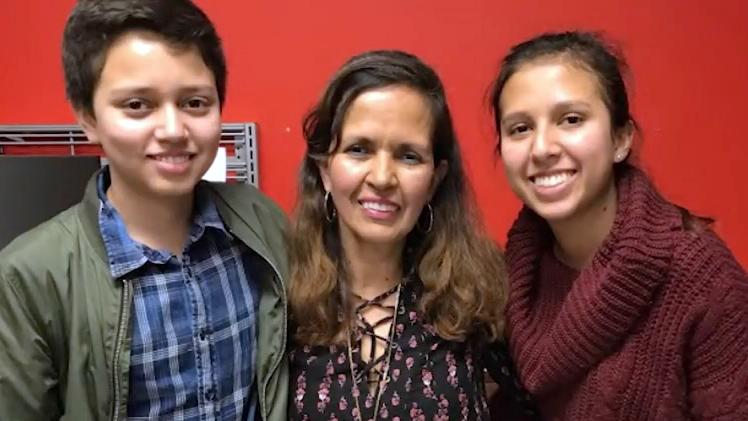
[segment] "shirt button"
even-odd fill
[[[206,400],[211,401],[215,400],[216,396],[215,391],[213,388],[209,388],[211,389],[206,390],[205,395],[204,394]]]
[[[201,330],[199,334],[199,337],[200,341],[206,341],[207,337],[206,331],[205,330]]]

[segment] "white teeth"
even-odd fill
[[[361,202],[362,206],[366,209],[368,209],[377,211],[388,212],[394,211],[398,208],[394,205],[377,202]]]
[[[169,156],[158,155],[154,157],[154,158],[159,161],[170,163],[174,163],[178,164],[186,162],[189,160],[189,155]]]
[[[558,185],[568,180],[573,174],[572,172],[564,172],[546,176],[536,176],[534,179],[534,184],[543,187],[553,187]]]

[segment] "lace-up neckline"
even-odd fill
[[[397,310],[395,307],[397,300],[391,305],[383,304],[390,297],[398,293],[400,283],[385,292],[371,299],[365,299],[354,293],[352,295],[360,302],[354,309],[354,319],[353,334],[356,346],[359,350],[363,365],[356,373],[356,383],[360,382],[363,376],[368,376],[367,381],[371,390],[373,384],[383,379],[389,349],[393,346],[393,334],[395,326],[394,322]],[[364,313],[373,308],[383,309],[389,314],[374,321],[367,320]],[[387,336],[378,335],[375,330],[380,326],[390,324]],[[364,349],[363,337],[368,337],[371,345]],[[382,346],[383,352],[377,357],[377,346]],[[365,354],[369,358],[364,358]]]

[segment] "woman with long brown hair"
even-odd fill
[[[398,51],[373,51],[353,57],[336,73],[315,108],[304,121],[307,149],[301,172],[299,202],[289,246],[291,273],[289,299],[292,316],[290,411],[291,419],[352,419],[357,421],[383,418],[471,420],[488,419],[484,385],[482,352],[486,343],[501,338],[505,279],[502,256],[480,228],[464,176],[459,150],[442,84],[435,72],[416,57]],[[511,370],[505,369],[502,382],[512,385]]]

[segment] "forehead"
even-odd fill
[[[402,85],[394,85],[366,90],[355,98],[351,103],[346,112],[342,124],[342,131],[344,135],[348,131],[366,131],[383,133],[388,132],[406,131],[411,133],[422,132],[426,135],[430,134],[433,118],[430,105],[424,95],[413,88]]]
[[[126,32],[115,39],[106,52],[100,74],[98,87],[127,87],[131,85],[141,85],[137,87],[167,87],[172,85],[176,86],[184,83],[189,84],[207,84],[215,87],[215,81],[212,73],[202,58],[197,46],[178,46],[153,32],[140,30]]]
[[[598,79],[595,75],[580,64],[568,59],[555,58],[551,59],[540,59],[523,64],[518,69],[506,82],[499,99],[499,105],[503,114],[521,109],[548,106],[563,102],[585,102],[592,105],[604,105]]]

